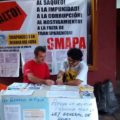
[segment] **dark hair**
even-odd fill
[[[81,50],[78,48],[72,48],[68,50],[67,55],[69,57],[73,59],[74,60],[82,61],[83,54]]]
[[[34,51],[34,55],[37,56],[38,56],[38,52],[42,52],[45,53],[46,51],[46,47],[42,46],[37,46]]]

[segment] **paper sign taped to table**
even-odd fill
[[[47,93],[47,97],[55,97],[68,98],[80,98],[79,91],[48,91]]]
[[[75,99],[61,98],[52,98],[50,99],[49,100],[49,120],[98,120],[98,115],[96,103],[95,99],[77,99],[73,100]]]
[[[23,113],[23,120],[45,120],[46,116],[45,118],[45,110],[37,109],[26,109],[28,110],[24,110]]]
[[[20,105],[4,105],[4,120],[15,120],[15,117],[17,120],[21,120],[21,109]]]
[[[39,97],[27,96],[2,96],[2,106],[0,106],[2,108],[1,110],[3,114],[0,113],[2,115],[0,120],[49,120],[49,111],[48,98],[44,97],[41,97],[37,96]]]

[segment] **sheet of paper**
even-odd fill
[[[34,90],[29,90],[23,89],[25,90],[8,90],[4,91],[4,95],[19,95],[17,96],[22,95],[32,95],[34,92]]]
[[[4,105],[4,120],[22,120],[21,117],[21,109],[20,105]]]
[[[77,99],[61,98],[50,98],[49,101],[49,120],[98,120],[98,113],[95,99]]]
[[[14,83],[8,86],[9,91],[11,89],[25,89],[27,87],[28,83],[20,83],[14,82]]]
[[[56,97],[69,98],[79,98],[80,96],[78,91],[48,91],[47,93],[47,97]]]
[[[79,91],[79,87],[77,86],[73,86],[61,85],[52,85],[50,88],[50,90],[57,91],[66,91],[64,90],[69,91]]]
[[[52,85],[50,88],[50,90],[65,90],[66,88],[66,86],[64,85]]]
[[[35,90],[39,89],[40,90],[41,89],[41,85],[35,84],[30,84],[25,88],[31,90]]]
[[[23,110],[23,120],[46,120],[45,111],[40,109],[25,109],[27,110]]]
[[[48,104],[48,98],[45,97],[40,97],[40,96],[34,97],[34,96],[2,96],[2,104],[3,106],[7,106],[5,108],[7,108],[4,110],[4,107],[3,107],[3,109],[1,110],[3,114],[2,114],[2,119],[0,119],[0,120],[49,120],[49,115],[48,114],[49,113],[49,108],[48,107],[49,107],[49,104]],[[3,118],[4,115],[5,114],[6,118],[9,118],[9,115],[14,116],[11,119],[5,119]],[[13,111],[13,107],[15,111]],[[15,115],[19,117],[15,117]],[[5,113],[3,113],[3,110]],[[19,113],[20,113],[20,116],[19,116]],[[5,110],[8,109],[7,111]],[[19,108],[18,110],[17,108]],[[19,111],[21,111],[21,113]],[[14,119],[12,119],[14,117]],[[20,118],[20,119],[17,118]],[[21,116],[21,118],[20,117]],[[16,109],[17,109],[17,110]],[[13,112],[13,113],[12,113]],[[7,116],[8,116],[8,117]]]
[[[0,55],[0,77],[19,77],[19,73],[20,61],[20,53],[18,52],[1,52]]]
[[[67,89],[67,91],[79,91],[79,87],[77,86],[68,86]]]

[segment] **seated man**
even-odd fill
[[[50,74],[48,66],[44,61],[46,56],[46,49],[44,47],[40,46],[36,47],[34,51],[35,59],[28,61],[24,66],[24,82],[29,83],[42,84],[51,85],[55,84],[53,83],[55,82],[49,79],[50,78]]]
[[[80,84],[87,84],[87,76],[88,68],[87,64],[83,61],[82,60],[83,55],[80,49],[76,48],[71,48],[73,49],[68,50],[67,54],[68,58],[68,60],[64,62],[64,64],[62,65],[57,77],[57,82],[56,80],[57,84],[61,85],[60,84],[72,85],[76,86]]]

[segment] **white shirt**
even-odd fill
[[[87,83],[87,78],[88,68],[87,64],[83,61],[82,61],[76,66],[71,68],[73,69],[73,70],[77,72],[76,79],[78,79],[82,81],[82,83],[80,84],[86,85]],[[70,69],[68,62],[69,61],[65,61],[62,65],[60,71],[66,72],[67,71]]]

